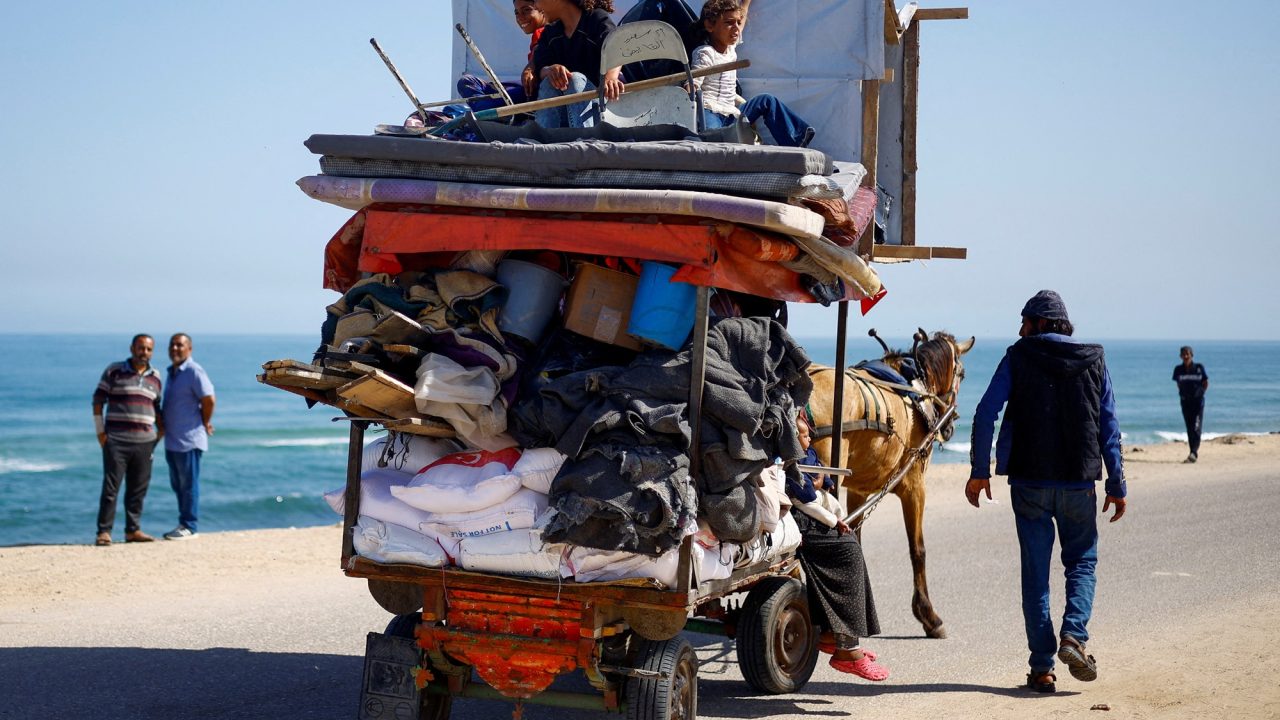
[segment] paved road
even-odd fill
[[[108,628],[81,607],[56,622],[34,647],[0,648],[0,718],[98,718],[102,720],[190,718],[277,718],[350,719],[356,717],[364,633],[384,625],[387,617],[366,595],[362,583],[342,577],[336,569],[287,588],[225,594],[215,586],[174,598],[149,596],[140,588],[135,619]],[[885,633],[871,643],[894,672],[882,685],[846,679],[823,665],[803,693],[778,697],[754,697],[738,672],[731,647],[715,637],[691,635],[700,656],[700,718],[889,716],[930,714],[952,701],[995,705],[1021,702],[1025,655],[1017,595],[1016,547],[1005,489],[997,487],[997,503],[975,510],[948,498],[932,505],[927,534],[933,598],[951,636],[945,640],[926,640],[909,612],[910,578],[896,501],[890,500],[869,522],[864,539]],[[1132,644],[1155,639],[1223,608],[1275,596],[1280,537],[1273,529],[1280,507],[1275,476],[1214,475],[1211,483],[1173,468],[1174,480],[1159,486],[1143,487],[1141,468],[1131,469],[1133,508],[1122,522],[1104,527],[1098,598],[1091,647],[1100,659],[1103,678],[1142,670],[1107,663]],[[510,718],[511,705],[460,699],[452,717],[463,719]],[[610,717],[602,713],[529,706],[524,717],[564,720]],[[1067,686],[1089,708],[1093,687]],[[960,493],[960,487],[932,488],[932,492]]]

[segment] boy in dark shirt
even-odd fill
[[[1172,378],[1178,385],[1182,413],[1187,431],[1190,452],[1184,463],[1193,463],[1197,461],[1201,437],[1202,422],[1204,407],[1204,395],[1209,385],[1207,373],[1202,364],[1193,362],[1193,349],[1189,346],[1183,346],[1180,350],[1181,363],[1174,368]]]

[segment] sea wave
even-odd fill
[[[339,445],[346,445],[350,440],[346,437],[326,437],[322,438],[302,438],[267,440],[253,443],[254,447],[315,447]]]
[[[956,453],[967,454],[969,453],[972,447],[971,442],[944,442],[941,446],[943,450]]]
[[[0,475],[11,473],[25,472],[29,473],[52,472],[62,470],[68,467],[66,464],[49,462],[35,462],[14,458],[0,457]]]

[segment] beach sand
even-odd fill
[[[376,629],[388,616],[369,599],[363,583],[345,578],[339,568],[340,526],[321,527],[204,534],[195,540],[97,548],[90,546],[37,546],[0,548],[0,648],[45,648],[49,647],[238,648],[264,652],[362,654],[364,636],[350,628]],[[1280,717],[1280,660],[1275,652],[1280,602],[1275,593],[1259,593],[1251,597],[1226,599],[1191,618],[1180,618],[1178,633],[1141,633],[1108,648],[1106,668],[1141,667],[1143,672],[1104,676],[1094,686],[1104,686],[1108,704],[1141,712],[1111,713],[1108,717]],[[1203,444],[1199,466],[1243,476],[1275,479],[1280,461],[1280,435],[1225,437]],[[1130,448],[1125,453],[1130,484],[1168,488],[1203,481],[1206,474],[1182,463],[1187,451],[1185,443]],[[343,620],[318,632],[298,633],[239,629],[262,608],[280,605],[281,599],[296,603],[299,613],[343,613]],[[969,511],[958,489],[967,475],[966,465],[934,465],[929,474],[931,517]],[[919,718],[932,711],[949,715],[959,707],[944,692],[895,697],[887,706]],[[1028,707],[1017,694],[983,699],[980,715],[996,719],[1027,717]],[[1195,648],[1213,648],[1210,661]],[[1211,688],[1204,685],[1205,673],[1212,673]]]

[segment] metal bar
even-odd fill
[[[843,424],[845,373],[848,315],[848,301],[841,301],[838,305],[837,334],[835,368],[836,373],[832,411],[832,428],[841,428]],[[842,433],[833,431],[829,461],[830,465],[835,466],[840,464],[842,439]]]
[[[360,480],[363,451],[363,440],[366,423],[356,420],[351,423],[349,435],[349,447],[346,486],[344,496],[344,519],[342,549],[342,566],[346,566],[348,559],[354,555],[352,528],[355,526],[359,514],[360,496]]]
[[[797,469],[801,472],[808,473],[827,474],[841,476],[850,476],[854,473],[849,468],[841,468],[821,466],[798,464]]]
[[[692,343],[692,359],[689,384],[689,419],[691,435],[690,454],[690,482],[697,484],[702,472],[701,443],[701,423],[703,392],[706,370],[706,348],[708,332],[710,291],[707,286],[697,285],[695,318]],[[687,596],[691,588],[692,538],[687,536],[681,546],[677,579],[677,592]]]
[[[428,119],[424,107],[392,62],[379,45],[375,38],[370,38],[370,43],[398,82],[415,107],[415,113],[416,111],[425,125]]]
[[[478,47],[473,41],[464,26],[459,22],[455,28],[486,73],[502,98],[504,105],[508,106],[515,105],[510,96],[506,91],[505,87],[497,75],[488,64]]]

